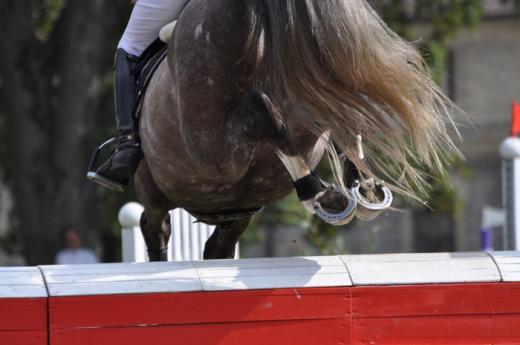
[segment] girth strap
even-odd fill
[[[189,210],[185,210],[189,213],[199,221],[211,225],[217,225],[225,223],[233,222],[244,219],[244,218],[248,218],[259,212],[263,210],[264,207],[260,207],[258,208],[243,209],[225,210],[221,211],[217,214],[213,214],[201,213]]]

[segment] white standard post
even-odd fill
[[[504,250],[520,250],[520,161],[520,139],[512,136],[506,139],[502,144],[500,148],[500,153],[503,159],[502,170],[503,205],[506,215],[504,230]]]
[[[493,251],[493,228],[499,226],[503,228],[505,225],[505,211],[501,208],[496,208],[488,206],[484,206],[482,210],[482,215],[481,238],[481,250],[486,251]]]
[[[146,246],[141,231],[139,221],[142,213],[144,209],[143,206],[136,202],[130,202],[123,206],[120,211],[118,217],[120,223],[122,227],[122,262],[143,262],[147,261]]]

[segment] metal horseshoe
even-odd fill
[[[313,210],[316,215],[322,220],[332,225],[337,226],[345,225],[351,221],[354,217],[356,213],[357,207],[357,203],[355,197],[349,194],[351,192],[346,193],[336,186],[329,186],[329,188],[317,194],[313,200]],[[336,192],[342,194],[348,201],[348,205],[342,212],[338,213],[332,213],[327,211],[323,208],[318,200],[326,192],[331,190],[330,187]]]
[[[364,220],[371,220],[377,217],[383,210],[388,209],[391,205],[393,201],[393,195],[390,189],[386,187],[381,182],[375,183],[375,188],[383,194],[383,198],[381,202],[375,203],[371,202],[364,197],[361,191],[361,183],[357,180],[352,187],[351,191],[358,204],[358,211],[356,215],[359,219]]]

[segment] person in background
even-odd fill
[[[89,264],[98,263],[98,259],[96,255],[93,250],[82,247],[82,243],[80,234],[77,230],[71,227],[67,227],[62,231],[62,236],[65,248],[58,252],[55,259],[55,263],[60,265],[81,264]]]

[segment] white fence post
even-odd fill
[[[181,209],[175,209],[170,212],[172,233],[168,245],[168,261],[202,260],[204,247],[205,243],[216,228],[199,222],[187,212]],[[144,207],[135,202],[130,202],[122,207],[119,213],[119,221],[122,227],[122,246],[123,262],[144,262],[148,260],[146,252],[146,246],[139,225],[139,220]],[[235,258],[239,258],[239,247],[237,243]]]
[[[123,206],[119,212],[118,217],[120,223],[122,227],[122,262],[143,262],[147,261],[146,246],[141,231],[139,222],[140,220],[141,214],[144,208],[138,202],[130,202]]]

